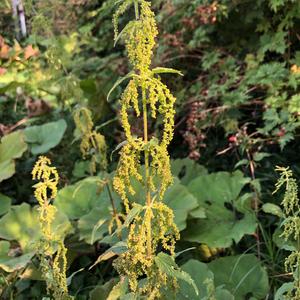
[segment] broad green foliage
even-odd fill
[[[52,230],[61,236],[67,249],[68,291],[77,300],[144,300],[155,294],[158,285],[163,285],[159,299],[226,300],[290,300],[292,291],[298,281],[299,246],[293,235],[298,234],[298,206],[289,214],[287,210],[298,198],[295,185],[289,185],[285,196],[272,195],[276,178],[273,167],[278,164],[292,167],[297,183],[299,174],[300,82],[300,1],[296,0],[167,0],[152,0],[151,8],[155,16],[147,9],[149,0],[57,0],[43,1],[23,0],[28,36],[20,39],[16,28],[18,21],[12,17],[12,1],[6,0],[0,3],[0,270],[0,298],[22,300],[52,300],[39,273],[39,259],[35,248],[41,234],[30,174],[37,154],[43,153],[53,161],[61,176],[57,182],[58,194],[53,203],[58,212]],[[128,227],[142,228],[147,223],[146,232],[157,232],[173,218],[181,236],[171,254],[159,242],[152,259],[152,271],[145,276],[146,263],[139,269],[141,262],[150,261],[143,251],[147,235],[137,230],[130,233]],[[130,276],[137,270],[141,271],[137,281],[138,289],[149,286],[146,278],[153,278],[154,293],[144,297],[130,291]],[[73,115],[85,107],[94,121],[92,126],[76,126]],[[132,273],[116,272],[114,268],[133,243],[138,248],[135,255],[127,257],[123,262]],[[113,189],[112,177],[123,166],[116,186],[128,194],[129,205],[127,209]],[[102,134],[98,147],[92,138],[88,148],[86,142],[94,131]],[[146,205],[155,206],[154,212],[161,212],[154,222]],[[144,166],[149,164],[153,182],[148,182]],[[284,269],[284,258],[294,253],[287,262],[288,271]],[[175,296],[173,277],[177,278],[178,289]],[[287,200],[281,208],[279,203],[283,197]],[[125,159],[118,164],[119,153]],[[124,57],[124,52],[129,55],[129,64]],[[146,140],[143,126],[148,128]],[[113,24],[110,19],[117,10]],[[113,40],[113,25],[117,35]],[[150,196],[145,191],[149,183]],[[164,233],[169,239],[170,229]],[[93,168],[93,159],[99,168]],[[169,171],[169,159],[173,177]],[[162,129],[168,133],[163,137]]]
[[[1,192],[0,194],[0,216],[7,212],[9,209],[11,205],[11,199],[3,194]]]
[[[194,300],[199,299],[209,299],[215,297],[216,300],[234,300],[233,296],[228,290],[224,289],[222,285],[218,287],[215,287],[214,278],[214,273],[209,269],[208,265],[192,259],[190,260],[182,266],[182,270],[188,273],[194,281],[199,291],[199,295],[197,296],[194,290],[190,289],[190,287],[185,283],[181,281],[178,295],[175,298],[179,300],[188,299]]]
[[[111,212],[110,211],[107,203],[103,203],[100,207],[94,207],[89,213],[84,215],[78,220],[79,238],[81,240],[85,240],[85,242],[92,245],[97,241],[103,239],[104,235],[108,233],[108,228],[111,216]]]
[[[24,141],[24,135],[22,131],[17,131],[2,137],[0,144],[0,182],[12,176],[15,172],[15,163],[14,159],[21,157],[28,147]]]
[[[105,210],[110,207],[109,194],[102,180],[98,177],[88,177],[85,179],[77,182],[76,184],[67,186],[59,191],[54,203],[58,210],[64,213],[71,219],[77,219],[92,212],[95,207],[98,207]]]
[[[38,221],[37,212],[36,208],[31,208],[29,204],[25,203],[16,206],[12,206],[10,210],[0,219],[0,238],[11,241],[17,241],[20,246],[22,251],[28,251],[34,249],[35,243],[40,237],[40,227],[36,225],[38,225]],[[63,237],[72,231],[71,224],[63,213],[58,213],[57,217],[54,221],[52,227],[54,232],[61,237]]]
[[[28,127],[24,130],[25,138],[26,141],[30,147],[32,154],[40,154],[45,153],[59,144],[64,134],[67,127],[65,120],[61,119],[55,122],[52,122],[41,125]]]
[[[12,272],[17,270],[21,270],[26,267],[26,266],[31,259],[34,255],[34,252],[29,252],[22,255],[16,255],[15,257],[7,254],[10,252],[10,242],[6,241],[0,241],[0,269],[2,269],[6,272]],[[18,252],[18,249],[14,250]]]
[[[1,251],[0,268],[3,268],[6,272],[11,272],[15,270],[24,268],[30,261],[37,249],[37,243],[41,236],[41,231],[38,219],[38,213],[36,208],[31,208],[29,204],[24,203],[17,206],[12,206],[10,210],[0,219],[0,238],[6,240],[7,242],[3,241],[1,245]],[[52,226],[54,232],[62,238],[68,233],[72,232],[72,227],[65,215],[59,212]],[[5,252],[12,246],[11,250]],[[12,255],[8,255],[8,253],[15,253]],[[14,245],[16,241],[18,246]]]
[[[245,300],[246,295],[251,296],[257,299],[263,299],[267,294],[269,290],[268,276],[266,270],[262,266],[260,261],[252,254],[244,254],[237,256],[230,256],[217,259],[208,264],[209,269],[214,273],[215,286],[224,285],[224,288],[230,291],[236,300]]]
[[[240,195],[242,189],[250,180],[244,177],[240,170],[231,174],[226,172],[219,172],[197,177],[189,183],[187,187],[189,192],[197,199],[199,206],[205,208],[206,218],[193,220],[184,235],[185,240],[204,243],[212,247],[228,247],[232,245],[233,241],[239,242],[244,235],[254,233],[256,228],[256,219],[251,207],[251,194]]]

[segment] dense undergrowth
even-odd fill
[[[291,0],[235,1],[182,0],[154,1],[134,0],[112,1],[58,0],[44,1],[24,0],[24,5],[27,35],[23,38],[17,21],[13,19],[10,0],[0,2],[0,289],[0,299],[218,299],[298,299],[300,291],[299,260],[299,204],[297,184],[300,172],[299,147],[300,85],[300,2]]]

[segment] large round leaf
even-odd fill
[[[196,219],[191,221],[187,230],[183,236],[185,240],[195,242],[204,243],[211,247],[229,247],[233,241],[238,242],[246,234],[251,234],[255,232],[256,226],[256,219],[251,207],[251,194],[246,194],[239,198],[242,189],[249,180],[243,176],[241,172],[237,171],[233,173],[221,172],[200,176],[196,178],[188,184],[188,190],[197,198],[199,206],[205,208],[207,219]]]
[[[71,219],[77,219],[83,216],[88,214],[96,207],[100,207],[104,208],[111,207],[111,203],[107,189],[103,184],[99,177],[93,176],[95,177],[89,177],[83,180],[77,182],[76,184],[67,186],[59,191],[55,200],[54,203],[57,208],[64,213]],[[113,197],[118,210],[120,205],[117,197],[113,193]]]
[[[33,208],[28,203],[24,203],[17,206],[12,206],[8,213],[3,216],[0,220],[0,238],[7,241],[0,241],[0,267],[7,272],[11,272],[25,267],[34,255],[37,249],[37,244],[42,235],[39,223],[37,207]],[[52,232],[60,238],[64,239],[65,235],[71,231],[71,225],[66,216],[58,211],[56,217],[52,225]],[[11,245],[9,241],[13,242]]]
[[[15,163],[13,159],[20,158],[25,151],[26,151],[27,147],[26,143],[24,141],[24,135],[22,131],[16,131],[5,136],[1,139],[0,148],[0,182],[12,176],[15,172]]]
[[[0,194],[0,215],[2,215],[7,212],[10,208],[11,204],[11,199],[5,195],[1,193]]]
[[[29,251],[29,252],[35,249],[36,245],[36,241],[40,239],[41,235],[41,231],[39,223],[37,207],[33,208],[27,203],[23,203],[20,205],[12,206],[8,213],[3,216],[0,220],[0,238],[10,241],[17,241],[20,246],[23,253]],[[71,225],[68,220],[66,216],[60,212],[57,212],[55,219],[52,225],[52,232],[62,238],[71,231]]]
[[[207,172],[206,168],[192,160],[188,158],[184,158],[186,159],[180,159],[172,160],[171,163],[172,174],[180,179],[181,184],[187,185],[188,183],[196,177],[207,174]]]
[[[10,249],[10,242],[6,241],[0,241],[0,269],[2,269],[6,272],[13,272],[13,271],[21,269],[25,267],[34,255],[34,251],[26,253],[22,255],[16,255],[15,257],[11,255],[9,255]]]
[[[32,154],[38,154],[45,153],[59,144],[65,132],[67,125],[65,119],[61,119],[55,122],[51,122],[41,125],[28,127],[24,130],[26,142],[30,145]]]
[[[179,293],[175,298],[179,300],[188,299],[205,299],[209,296],[208,292],[210,289],[210,285],[214,286],[214,275],[209,269],[207,265],[203,263],[193,259],[190,260],[181,267],[182,270],[190,274],[198,288],[199,292],[199,296],[196,295],[193,289],[189,288],[187,284],[183,282],[180,283]],[[221,287],[216,287],[218,288],[214,288],[214,295],[216,300],[234,300],[234,297],[230,293],[230,292],[226,290]]]
[[[215,283],[217,286],[222,285],[234,295],[234,300],[243,300],[251,296],[260,299],[265,299],[266,295],[268,294],[269,288],[268,276],[266,270],[262,266],[259,260],[252,254],[245,254],[247,255],[231,256],[225,257],[217,259],[208,264],[209,269],[214,273]]]

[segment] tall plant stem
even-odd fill
[[[140,19],[139,18],[139,14],[138,1],[136,0],[134,2],[135,16],[136,20]]]
[[[251,178],[253,181],[256,179],[255,174],[255,168],[253,160],[249,150],[247,149],[246,151],[248,160],[249,162],[249,166],[250,170]],[[257,221],[259,223],[258,217],[259,205],[259,194],[255,186],[252,186],[255,195],[254,204],[254,210]],[[257,250],[257,255],[260,260],[261,257],[260,238],[260,236],[259,225],[256,230],[256,234]]]
[[[150,180],[149,159],[149,150],[147,149],[148,137],[148,124],[147,113],[147,109],[146,96],[145,89],[143,86],[142,91],[143,115],[144,131],[144,142],[146,146],[144,151],[145,167],[145,179],[146,199],[147,210],[150,209],[151,203],[150,184]],[[148,256],[151,256],[152,252],[151,221],[151,215],[150,213],[150,217],[145,219],[148,223],[147,225],[146,223],[147,231],[147,252]]]

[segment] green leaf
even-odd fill
[[[164,273],[168,276],[172,278],[180,279],[181,280],[192,286],[197,296],[199,293],[198,289],[194,281],[190,275],[179,268],[172,257],[162,252],[161,252],[154,258],[156,266],[157,264],[158,269]]]
[[[228,291],[224,289],[220,286],[215,289],[214,295],[208,295],[209,288],[208,284],[212,284],[214,287],[214,274],[209,270],[208,265],[196,260],[192,259],[180,267],[182,270],[189,274],[194,281],[197,288],[199,292],[199,296],[195,293],[194,289],[191,289],[189,285],[185,282],[181,280],[179,282],[179,287],[178,292],[176,295],[176,300],[181,300],[188,299],[192,300],[205,299],[211,299],[207,296],[213,297],[214,296],[216,300],[234,300],[233,295]]]
[[[11,204],[11,198],[8,197],[1,193],[0,194],[0,215],[2,215],[7,212],[10,208]]]
[[[287,295],[286,294],[291,291],[292,291],[294,287],[294,283],[293,282],[289,282],[281,285],[281,286],[276,292],[274,300],[285,300],[287,299]]]
[[[13,252],[14,251],[10,251],[10,243],[7,241],[0,241],[0,269],[2,269],[6,272],[13,272],[17,270],[23,269],[30,261],[33,256],[34,256],[34,252],[30,252],[22,255],[19,255],[17,249],[15,250],[16,256],[15,257],[7,254]]]
[[[36,208],[31,208],[29,204],[23,203],[20,205],[12,206],[8,213],[3,216],[0,220],[0,238],[11,241],[17,241],[19,244],[23,253],[28,252],[35,251],[36,243],[41,236],[41,232],[39,224],[38,213]],[[52,231],[59,236],[63,238],[66,234],[70,232],[72,228],[66,216],[60,212],[58,212],[52,225]]]
[[[128,279],[124,277],[122,279],[122,276],[120,282],[115,285],[111,291],[108,297],[107,296],[107,300],[117,300],[123,296],[125,296],[126,293],[128,289]]]
[[[54,199],[54,204],[58,209],[64,213],[71,219],[76,219],[88,214],[96,207],[111,207],[108,193],[107,193],[106,189],[103,189],[103,184],[99,177],[88,177],[83,180],[79,181],[72,185],[67,186],[59,191],[55,200]]]
[[[24,141],[24,136],[23,131],[16,131],[5,136],[1,139],[0,148],[0,182],[12,176],[15,172],[15,164],[14,159],[21,157],[28,147]]]
[[[206,168],[201,165],[200,165],[193,160],[189,159],[190,158],[186,158],[184,159],[180,159],[172,160],[171,163],[171,168],[173,176],[177,177],[180,179],[180,183],[184,185],[186,185],[192,180],[196,177],[207,174],[207,172]]]
[[[251,234],[255,232],[257,224],[256,219],[251,207],[251,199],[249,195],[239,197],[241,191],[245,184],[249,182],[249,178],[245,178],[239,170],[233,173],[219,172],[197,177],[188,185],[188,190],[197,198],[199,206],[206,208],[206,219],[199,219],[191,220],[187,230],[183,233],[183,238],[188,241],[201,243],[205,243],[210,247],[217,247],[224,248],[232,245],[233,240],[237,243],[246,234]]]
[[[234,169],[235,167],[235,169],[239,167],[240,166],[244,165],[248,165],[249,163],[250,162],[246,159],[243,159],[239,161],[235,164]]]
[[[215,260],[208,264],[209,269],[214,273],[215,283],[216,286],[222,285],[233,294],[235,300],[242,300],[246,299],[246,296],[250,294],[257,299],[264,299],[269,291],[269,285],[267,272],[261,265],[260,261],[252,254],[246,254],[244,255],[223,257]]]
[[[152,71],[153,74],[170,73],[177,74],[181,76],[183,76],[183,73],[181,71],[171,68],[159,67],[155,67],[157,68],[153,68]]]
[[[89,297],[90,300],[107,300],[107,298],[113,287],[116,283],[116,279],[111,279],[111,280],[107,282],[103,285],[99,285],[97,286],[90,292]]]
[[[102,239],[104,235],[108,232],[108,223],[111,216],[110,211],[108,206],[95,207],[92,211],[85,215],[80,218],[78,222],[78,227],[80,236],[80,240],[85,240],[88,244],[92,244],[96,241]]]
[[[258,162],[265,158],[265,157],[269,157],[272,155],[268,153],[259,152],[261,153],[255,153],[253,157],[254,161]]]
[[[88,269],[90,269],[94,267],[97,264],[101,262],[109,259],[115,256],[123,253],[127,251],[127,243],[122,241],[120,241],[111,247],[98,257],[94,264]]]
[[[279,217],[283,217],[284,215],[282,210],[278,205],[271,203],[266,203],[262,206],[262,210],[266,213],[268,213]]]
[[[54,122],[50,122],[42,125],[28,127],[24,130],[26,142],[30,145],[32,154],[40,154],[45,153],[56,146],[60,143],[67,127],[66,121],[63,119]]]
[[[131,72],[130,72],[125,76],[120,78],[115,82],[113,86],[108,93],[107,97],[107,101],[109,101],[109,98],[111,94],[116,88],[117,87],[124,81],[129,78],[134,76],[135,75],[133,71]]]
[[[204,209],[198,207],[198,203],[196,198],[191,194],[185,186],[181,185],[178,179],[174,177],[174,182],[172,186],[166,191],[164,198],[164,203],[168,205],[172,209],[174,213],[174,220],[177,226],[180,231],[186,228],[186,223],[189,212],[191,214],[196,214],[204,218],[205,214]]]

